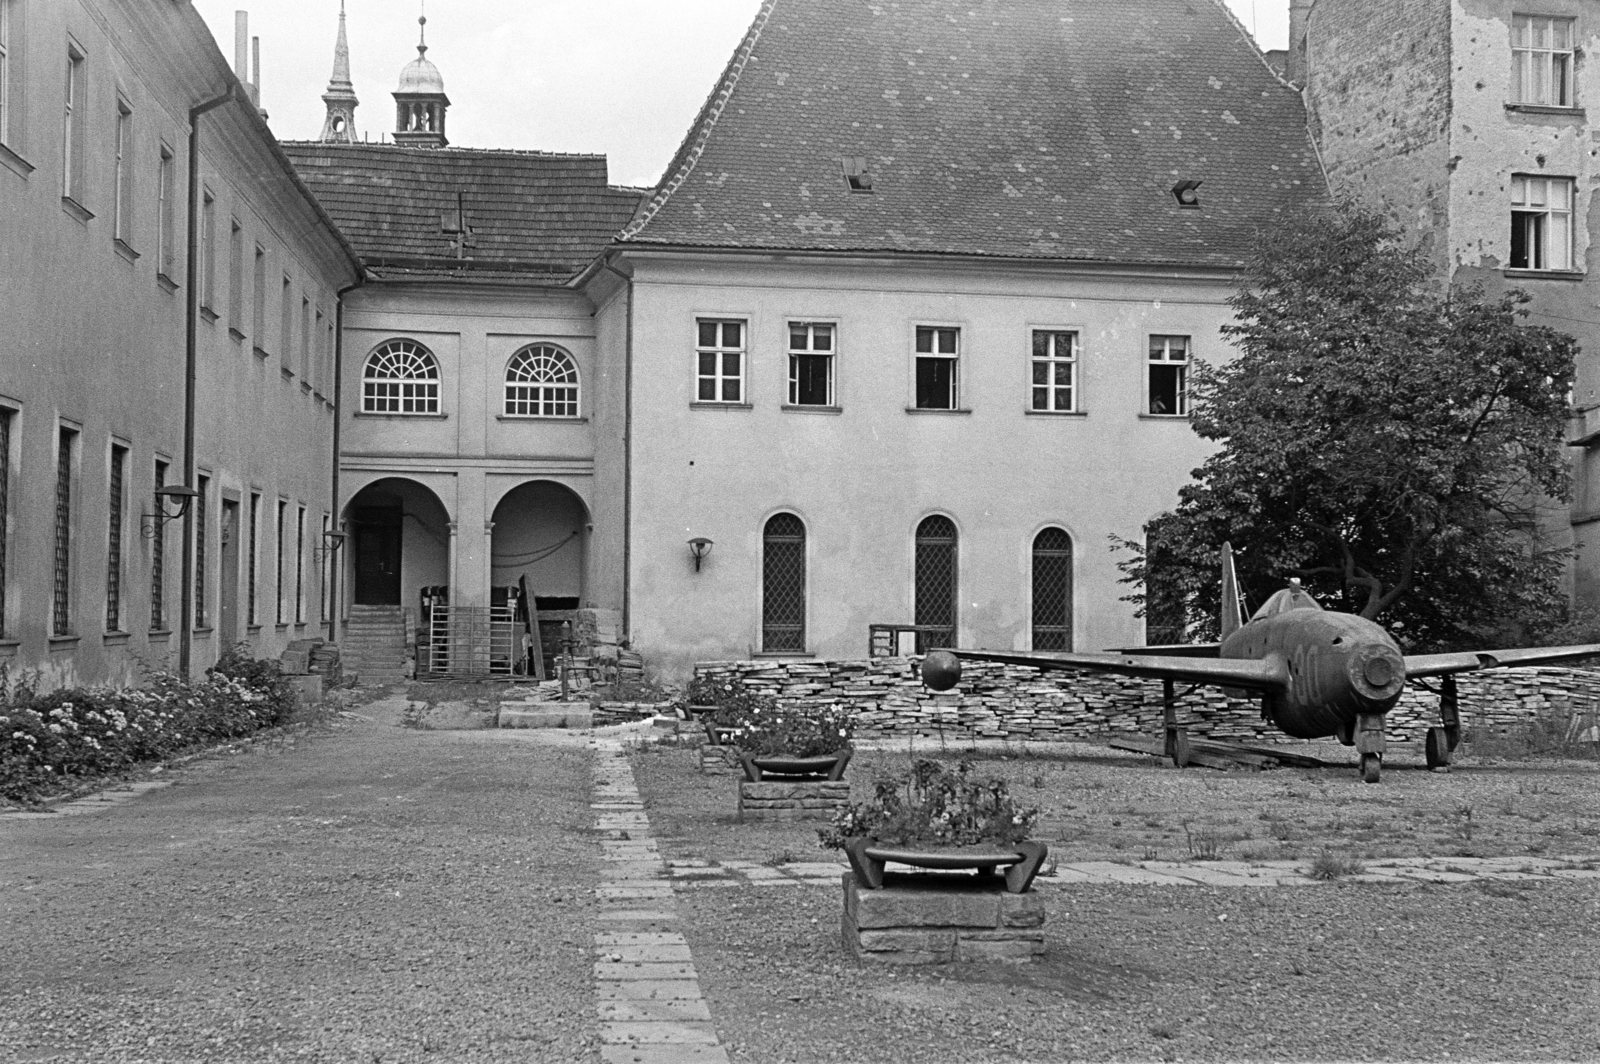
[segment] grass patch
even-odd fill
[[[1359,860],[1349,855],[1334,853],[1331,849],[1325,848],[1311,860],[1307,873],[1310,878],[1325,881],[1337,880],[1346,876],[1362,874],[1364,867]]]

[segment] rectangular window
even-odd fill
[[[1075,331],[1053,330],[1034,330],[1032,334],[1031,367],[1031,410],[1042,412],[1073,412],[1077,410],[1078,394],[1076,375],[1078,359],[1078,335]]]
[[[300,359],[300,375],[303,382],[311,383],[312,354],[311,347],[311,305],[309,300],[302,297],[300,307],[299,341]]]
[[[111,632],[121,631],[122,612],[121,608],[124,507],[124,480],[128,451],[126,447],[113,444],[110,457],[108,511],[108,543],[106,587],[106,631]]]
[[[958,389],[959,328],[949,327],[917,326],[915,343],[916,359],[916,395],[915,404],[918,409],[957,409]]]
[[[697,319],[697,402],[744,403],[745,322],[740,320]]]
[[[259,624],[258,607],[259,549],[261,494],[252,491],[250,498],[247,573],[247,624],[253,626]]]
[[[323,552],[320,574],[321,584],[321,593],[319,597],[320,609],[320,620],[324,623],[328,622],[331,616],[331,604],[335,555],[331,548],[328,534],[331,527],[329,514],[322,515],[320,544]]]
[[[113,201],[113,238],[131,247],[132,209],[132,174],[133,138],[132,111],[130,105],[119,96],[117,103],[115,138],[115,159]]]
[[[61,426],[58,431],[58,442],[54,534],[54,558],[51,633],[57,636],[71,635],[73,626],[71,548],[75,450],[78,434],[75,430]]]
[[[315,390],[320,393],[326,386],[327,379],[323,338],[325,334],[324,317],[322,310],[318,309],[314,312],[314,326],[308,350],[314,349],[315,353],[311,360],[312,371],[309,378]]]
[[[158,196],[157,269],[159,274],[170,282],[175,280],[176,268],[176,215],[178,190],[177,186],[175,156],[172,150],[164,144],[159,149],[157,188]]]
[[[305,622],[304,597],[304,560],[305,508],[301,505],[297,510],[296,526],[294,618],[296,623]]]
[[[789,326],[789,384],[788,403],[793,405],[830,407],[834,405],[834,381],[835,327],[830,324],[791,322]]]
[[[1553,178],[1513,175],[1511,192],[1511,217],[1512,225],[1510,267],[1535,270],[1569,270],[1573,268],[1572,231],[1573,181],[1568,178]]]
[[[215,312],[215,278],[216,256],[215,240],[216,212],[215,196],[210,189],[205,189],[202,194],[199,237],[201,258],[200,287],[200,307]]]
[[[196,488],[198,495],[193,499],[195,530],[195,561],[193,595],[193,627],[200,630],[209,626],[206,609],[207,599],[207,584],[208,498],[209,478],[200,474],[197,478]]]
[[[267,257],[264,249],[258,245],[254,249],[253,298],[253,322],[251,338],[255,353],[262,356],[268,354],[265,345],[265,329],[267,282]]]
[[[1148,412],[1152,415],[1187,416],[1187,374],[1191,346],[1190,337],[1174,335],[1151,335],[1149,343],[1148,366]]]
[[[1574,87],[1574,19],[1568,18],[1516,15],[1513,19],[1513,103],[1555,107],[1571,107],[1575,106]]]
[[[293,372],[293,349],[292,345],[294,326],[294,312],[292,290],[292,281],[286,273],[282,278],[280,312],[280,369]]]
[[[83,198],[83,167],[87,128],[87,113],[86,56],[74,45],[69,43],[67,53],[63,123],[63,196],[80,204]]]
[[[276,601],[275,622],[280,625],[285,624],[284,567],[284,533],[288,503],[280,499],[277,505],[275,535],[275,589]]]
[[[150,627],[154,631],[162,631],[166,629],[164,610],[165,532],[166,522],[162,520],[163,502],[159,495],[154,495],[151,559]],[[155,464],[154,486],[157,491],[165,485],[168,468],[168,463],[157,460]]]
[[[11,439],[14,411],[0,406],[0,638],[7,638],[7,596],[8,572],[7,565],[9,541],[9,490],[11,479]],[[4,6],[4,0],[0,0],[0,11]]]
[[[13,106],[11,86],[12,74],[12,14],[13,0],[0,0],[0,143],[11,143],[10,130]]]
[[[229,325],[233,332],[242,336],[244,241],[243,228],[236,218],[230,220],[229,281]]]

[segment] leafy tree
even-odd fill
[[[1214,635],[1218,610],[1218,548],[1227,540],[1235,547],[1242,587],[1252,608],[1296,574],[1325,605],[1384,621],[1413,649],[1456,646],[1562,615],[1559,579],[1566,552],[1541,541],[1538,508],[1566,498],[1569,481],[1562,440],[1577,343],[1559,330],[1525,324],[1527,295],[1519,291],[1487,299],[1480,288],[1445,288],[1384,218],[1350,207],[1306,216],[1260,235],[1241,290],[1230,300],[1238,322],[1224,329],[1239,350],[1232,362],[1194,367],[1193,429],[1221,446],[1181,492],[1179,506],[1146,525],[1146,548],[1122,541],[1134,554],[1120,565],[1153,629],[1164,623],[1201,636]]]

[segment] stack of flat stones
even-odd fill
[[[595,971],[604,1064],[729,1064],[701,991],[689,946],[681,930],[671,885],[622,745],[614,740],[594,740],[595,766],[594,810],[604,858],[601,886],[597,888],[599,907]]]
[[[726,661],[697,663],[695,677],[777,698],[795,708],[849,705],[858,738],[916,735],[951,739],[1098,741],[1124,734],[1158,735],[1164,722],[1160,680],[972,661],[964,662],[961,685],[949,692],[934,693],[920,683],[920,659],[887,657],[862,660],[820,661]],[[1459,679],[1461,707],[1469,725],[1508,734],[1539,718],[1579,733],[1600,724],[1600,670],[1544,666],[1483,672]],[[1193,737],[1284,744],[1301,744],[1263,721],[1257,700],[1227,698],[1220,690],[1204,688],[1182,699],[1178,712]],[[1413,685],[1386,718],[1386,731],[1394,741],[1421,741],[1427,728],[1438,724],[1437,696]]]
[[[698,752],[699,771],[702,775],[715,776],[742,774],[743,770],[736,755],[734,748],[725,746],[713,746],[708,743],[700,746]]]
[[[740,821],[780,821],[831,820],[834,811],[849,804],[850,786],[848,781],[806,780],[787,782],[741,780],[739,784],[738,813]]]
[[[842,934],[845,952],[869,964],[910,965],[997,961],[1030,962],[1043,953],[1046,910],[1040,894],[1030,891],[1019,895],[975,885],[976,877],[964,874],[890,875],[882,889],[862,888],[852,871],[843,874],[844,902]]]

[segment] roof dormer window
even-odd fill
[[[847,185],[852,192],[861,193],[871,193],[873,189],[873,175],[867,170],[867,161],[865,157],[843,157],[841,161],[844,175]]]

